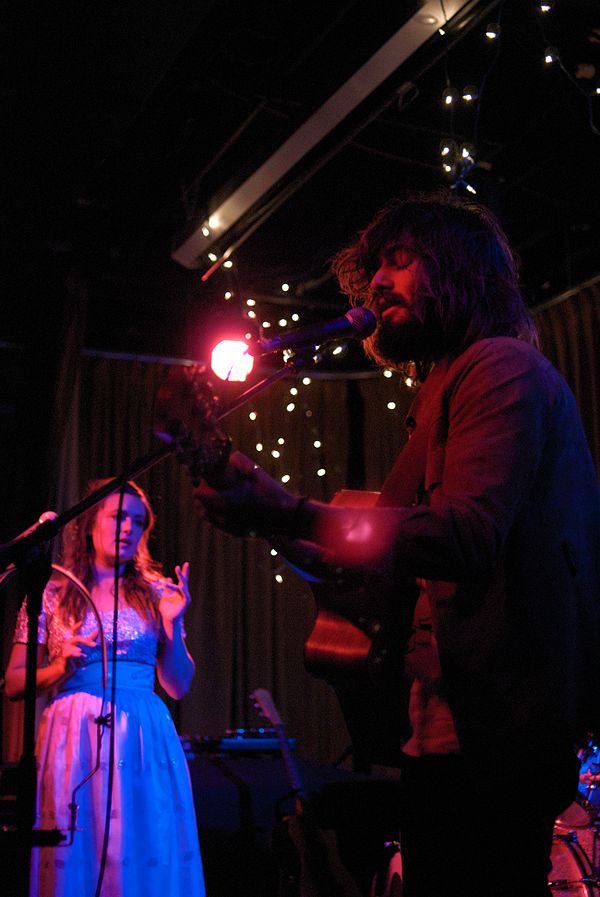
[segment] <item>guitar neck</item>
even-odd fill
[[[273,727],[276,734],[284,763],[289,786],[294,796],[296,813],[304,812],[305,807],[306,795],[297,765],[289,744],[283,723],[278,723]]]

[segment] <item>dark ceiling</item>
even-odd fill
[[[600,98],[593,92],[600,83],[600,3],[596,0],[557,0],[545,15],[534,0],[466,3],[443,37],[436,31],[369,90],[355,76],[393,36],[432,8],[432,3],[349,0],[254,0],[172,0],[168,3],[117,2],[40,4],[25,0],[3,13],[8,65],[5,77],[5,227],[9,292],[0,339],[19,343],[32,325],[31,290],[43,298],[44,271],[82,270],[88,285],[86,346],[95,349],[191,357],[199,352],[194,341],[210,320],[242,315],[247,297],[257,298],[260,317],[276,323],[282,315],[297,311],[303,321],[340,314],[344,306],[328,273],[328,260],[386,200],[406,187],[428,189],[452,182],[441,170],[440,143],[446,137],[475,145],[475,164],[464,178],[501,218],[521,259],[524,292],[533,306],[598,273],[600,266]],[[285,172],[256,196],[236,221],[209,246],[219,255],[232,248],[230,270],[220,265],[203,280],[211,264],[202,252],[191,268],[173,257],[196,227],[262,167],[270,174],[277,149],[300,132],[331,96],[351,82],[357,94],[355,106]],[[470,83],[479,89],[478,101],[445,109],[440,98],[447,84],[461,90]],[[501,23],[499,41],[488,41],[484,33],[489,23]],[[433,4],[441,25],[454,0]],[[561,62],[545,65],[544,50],[555,45]]]

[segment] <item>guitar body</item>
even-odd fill
[[[403,584],[382,575],[370,577],[368,581],[348,581],[337,584],[326,582],[310,582],[318,612],[311,632],[305,644],[305,666],[311,674],[327,680],[336,692],[352,742],[355,769],[368,770],[372,764],[399,766],[407,697],[407,688],[403,672],[404,649],[409,636],[418,588],[412,579]],[[380,493],[363,491],[343,490],[334,496],[331,505],[359,508],[375,506]]]

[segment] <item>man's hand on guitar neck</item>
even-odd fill
[[[209,522],[225,531],[238,536],[254,535],[266,538],[284,559],[304,578],[320,581],[327,580],[339,575],[331,552],[307,539],[297,538],[301,534],[308,535],[311,527],[312,513],[321,504],[290,493],[253,461],[239,452],[234,452],[217,480],[203,481],[194,491],[195,505]]]
[[[194,491],[195,505],[208,521],[220,529],[238,536],[253,535],[269,539],[276,549],[294,565],[322,578],[339,577],[343,568],[364,572],[370,570],[376,571],[392,557],[394,540],[397,530],[396,511],[390,508],[354,507],[335,506],[292,494],[250,458],[236,451],[230,457],[217,480],[203,481]]]
[[[195,505],[209,522],[221,529],[235,535],[254,535],[263,537],[280,536],[293,539],[298,523],[298,511],[302,509],[305,500],[290,493],[251,459],[236,450],[230,457],[226,468],[220,473],[218,482],[210,484],[204,480],[194,491]]]

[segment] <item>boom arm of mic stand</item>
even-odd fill
[[[118,491],[129,479],[134,479],[149,469],[173,451],[173,447],[165,445],[153,452],[138,458],[121,474],[102,486],[73,506],[54,518],[35,525],[8,542],[0,546],[0,574],[12,563],[18,568],[24,563],[30,551],[50,540],[69,522],[113,492]]]

